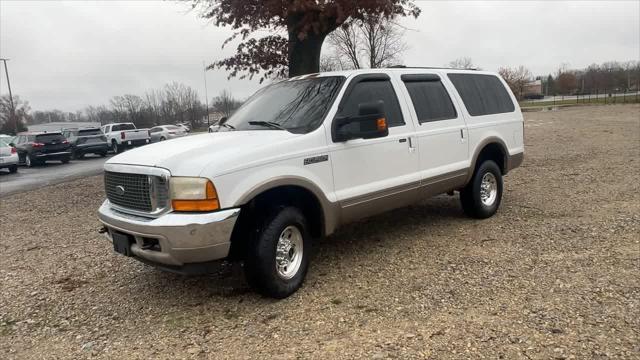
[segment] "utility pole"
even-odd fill
[[[14,130],[17,135],[18,132],[18,128],[17,119],[15,119],[15,110],[14,103],[12,97],[12,92],[11,90],[9,77],[8,73],[7,62],[9,59],[4,58],[0,58],[0,60],[4,62],[5,72],[6,75],[9,94],[10,104],[11,107],[10,112],[10,121],[12,121],[14,125]]]
[[[203,63],[203,70],[204,78],[205,96],[206,114],[207,124],[207,128],[210,126],[209,121],[209,116],[208,99],[208,95],[206,77],[206,70],[207,72],[206,66],[204,60]]]

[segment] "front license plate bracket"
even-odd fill
[[[132,236],[115,232],[111,232],[114,250],[116,252],[126,256],[133,256],[131,249],[131,245],[134,240]]]

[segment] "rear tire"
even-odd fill
[[[162,137],[158,140],[160,141],[164,141],[167,140],[163,137]]]
[[[117,154],[121,152],[122,150],[120,146],[119,146],[115,140],[112,140],[111,150],[112,150],[114,154]]]
[[[463,210],[468,216],[479,219],[484,219],[493,216],[497,211],[501,202],[503,190],[503,182],[501,170],[494,161],[488,160],[479,165],[475,172],[472,179],[460,193],[460,198]]]
[[[106,157],[107,155],[107,153],[105,152],[101,152],[99,155],[102,157]]]
[[[30,168],[35,166],[39,163],[34,159],[33,160],[30,154],[27,154],[25,157],[25,165]]]
[[[286,298],[298,290],[301,286],[307,273],[311,251],[311,237],[309,233],[306,220],[302,213],[296,207],[285,207],[272,212],[268,217],[259,227],[258,231],[249,242],[248,250],[245,262],[245,275],[248,283],[257,291],[263,295],[279,299]]]
[[[70,161],[70,157],[65,157],[61,159],[62,164],[68,164]]]
[[[16,165],[11,165],[13,166],[9,166],[9,172],[12,173],[16,173],[18,170],[18,166]]]

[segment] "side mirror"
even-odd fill
[[[359,104],[358,116],[340,117],[336,118],[334,122],[334,141],[341,142],[353,139],[368,139],[388,136],[388,126],[385,114],[383,101],[376,102],[364,103]]]

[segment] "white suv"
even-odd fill
[[[257,92],[215,132],[178,139],[166,143],[149,145],[111,158],[105,165],[105,186],[107,199],[99,209],[99,217],[116,251],[166,270],[184,273],[208,272],[217,259],[243,260],[247,279],[261,293],[278,298],[289,296],[300,287],[306,274],[313,242],[334,232],[340,225],[419,201],[429,196],[459,191],[463,211],[474,218],[488,218],[498,210],[503,192],[503,176],[523,162],[523,119],[518,104],[506,84],[497,74],[489,72],[426,68],[395,68],[313,74],[294,78],[270,85]]]

